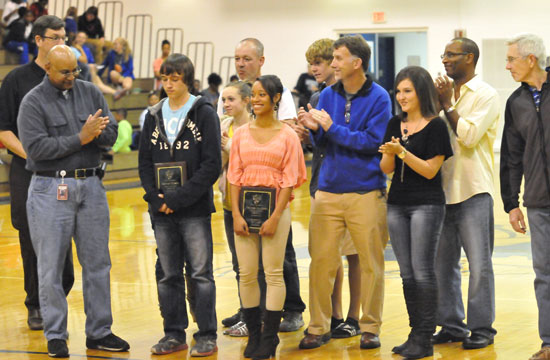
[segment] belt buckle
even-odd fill
[[[75,179],[85,179],[86,177],[86,169],[75,169]]]

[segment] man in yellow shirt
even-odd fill
[[[447,76],[437,78],[435,82],[443,115],[448,123],[454,156],[443,164],[443,183],[446,199],[446,215],[436,258],[436,274],[438,285],[438,302],[437,323],[443,328],[433,336],[433,343],[461,342],[464,349],[483,348],[493,343],[496,330],[492,327],[495,317],[495,296],[492,257],[494,238],[493,198],[494,194],[494,158],[493,147],[500,115],[500,102],[497,92],[475,74],[475,67],[480,54],[476,43],[466,38],[456,38],[447,44],[442,59]],[[468,312],[466,322],[461,290],[461,269],[459,265],[462,247],[468,258],[470,273],[468,295]]]

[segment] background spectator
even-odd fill
[[[18,9],[21,7],[27,7],[27,4],[21,0],[9,0],[5,5],[2,19],[8,28],[11,24],[11,23],[19,18]]]
[[[96,62],[99,63],[103,61],[104,47],[108,49],[112,47],[111,43],[105,41],[104,30],[101,21],[98,17],[98,7],[92,6],[87,9],[85,13],[79,17],[77,22],[78,30],[86,32],[88,39],[87,43],[93,51]]]
[[[118,132],[117,139],[111,150],[110,154],[119,153],[127,153],[131,151],[130,146],[132,142],[132,125],[126,120],[127,116],[127,110],[123,108],[118,109],[114,112],[114,116],[118,124]]]
[[[201,91],[200,95],[202,96],[216,108],[218,99],[220,95],[218,90],[220,85],[221,85],[222,81],[221,77],[216,73],[211,73],[207,79],[209,87]]]
[[[32,11],[35,20],[39,17],[44,15],[48,15],[47,4],[48,6],[48,0],[39,0],[29,6],[29,10]]]
[[[29,52],[33,52],[35,47],[31,36],[33,24],[32,23],[34,19],[33,13],[25,7],[20,7],[18,10],[18,19],[11,23],[8,29],[7,35],[4,39],[3,44],[8,51],[20,54],[20,64],[25,64],[29,62]]]
[[[78,30],[76,19],[77,17],[77,8],[73,6],[72,6],[68,8],[65,19],[64,18],[65,24],[65,30],[70,42],[74,39]]]
[[[154,60],[153,65],[153,67],[155,79],[154,89],[156,90],[160,90],[162,86],[162,84],[160,80],[160,69],[162,64],[166,58],[170,55],[171,51],[171,45],[169,41],[165,39],[164,41],[163,39],[161,46],[161,50],[162,52],[160,57]]]
[[[114,99],[117,100],[129,92],[132,86],[134,77],[133,70],[133,60],[130,48],[127,41],[123,38],[117,38],[113,44],[113,49],[108,54],[103,63],[103,67],[98,72],[99,78],[107,68],[108,70],[108,82],[119,88],[114,95]]]

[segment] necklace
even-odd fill
[[[405,121],[404,124],[403,134],[402,139],[405,144],[409,143],[408,142],[409,135],[408,126],[408,121]],[[415,128],[414,129],[411,133],[410,135],[413,135],[416,131],[421,121],[420,119],[416,124]]]

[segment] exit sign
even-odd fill
[[[385,12],[373,12],[372,15],[373,23],[385,23],[386,21]]]

